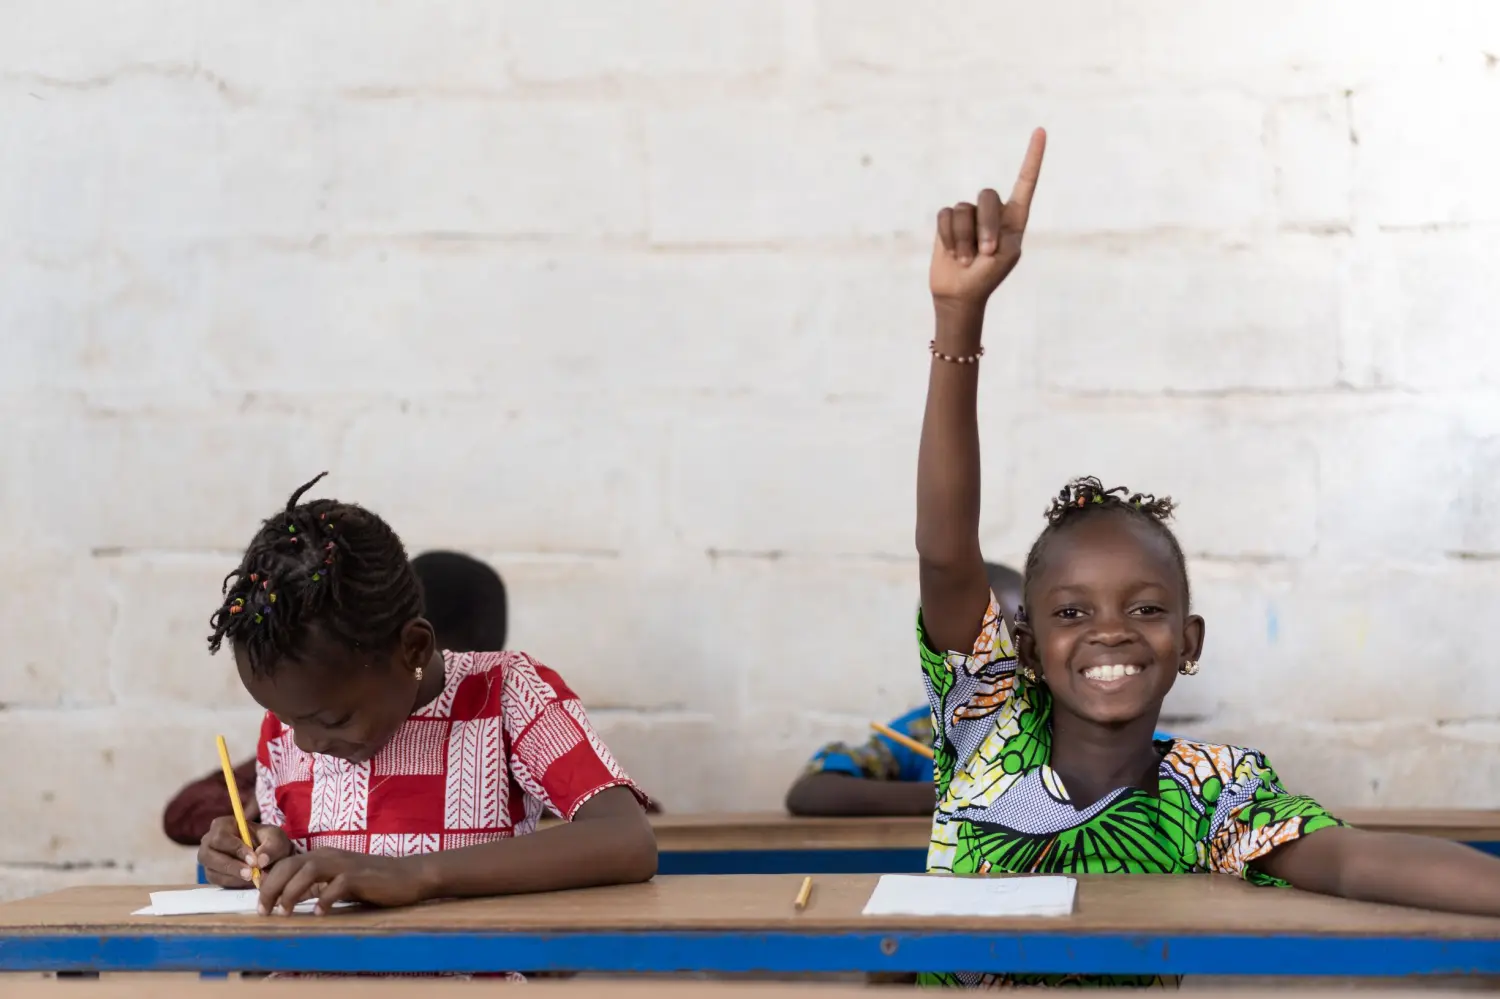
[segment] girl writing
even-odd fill
[[[979,547],[980,459],[976,399],[985,302],[1017,264],[1046,138],[1037,130],[1008,203],[991,190],[939,213],[930,278],[937,322],[918,468],[917,540],[921,596],[919,637],[924,679],[934,716],[937,796],[929,870],[959,873],[1227,873],[1267,886],[1288,886],[1344,897],[1469,913],[1500,914],[1500,860],[1448,841],[1351,829],[1309,798],[1288,794],[1264,756],[1252,749],[1152,737],[1164,698],[1179,675],[1195,675],[1205,636],[1205,620],[1192,613],[1184,555],[1168,524],[1172,501],[1077,479],[1059,492],[1024,566],[1023,604],[1012,639],[986,578]],[[963,972],[925,975],[929,985],[1065,984],[1064,976],[1007,976]],[[1090,984],[1153,985],[1150,977],[1117,976]]]
[[[217,820],[202,841],[198,857],[212,883],[249,888],[253,869],[261,871],[260,912],[290,913],[297,902],[316,896],[318,914],[345,900],[393,907],[444,897],[496,895],[645,881],[656,873],[656,843],[643,809],[644,798],[599,739],[576,697],[557,674],[521,653],[440,651],[423,613],[422,592],[400,539],[380,517],[356,505],[329,500],[298,502],[317,479],[295,491],[284,509],[265,521],[225,585],[225,601],[212,618],[211,651],[229,641],[241,679],[252,697],[266,709],[257,755],[257,792],[261,823],[252,827],[253,853],[238,839],[233,819]],[[544,810],[571,821],[532,835]]]

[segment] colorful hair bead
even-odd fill
[[[270,593],[268,597],[269,603],[274,604],[277,599],[277,593]]]
[[[289,534],[296,534],[296,528],[294,524],[288,524],[288,530]]]
[[[252,583],[258,581],[259,577],[257,573],[252,573],[249,578]]]
[[[256,614],[254,617],[254,623],[258,624],[263,622],[263,616],[260,614]]]
[[[315,581],[319,581],[321,578],[321,574],[317,572],[312,574],[311,580]]]

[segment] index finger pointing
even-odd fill
[[[1033,131],[1027,151],[1009,201],[1024,210],[1028,209],[1037,184],[1046,146],[1046,133],[1044,129],[1038,128]]]

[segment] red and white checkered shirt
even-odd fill
[[[532,832],[545,809],[571,819],[581,805],[607,787],[626,786],[646,800],[595,733],[577,697],[555,672],[520,653],[445,653],[445,685],[439,697],[412,714],[374,758],[359,764],[298,749],[291,729],[269,712],[264,719],[258,748],[257,793],[263,823],[281,827],[299,851],[327,847],[377,855],[404,856],[465,847]]]

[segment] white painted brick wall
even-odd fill
[[[1167,708],[1183,730],[1263,746],[1293,785],[1346,804],[1500,805],[1487,609],[1500,572],[1500,347],[1500,187],[1500,6],[1488,0],[1278,0],[1240,9],[1186,1],[837,0],[289,2],[123,0],[105,17],[83,0],[21,0],[0,38],[0,756],[12,762],[0,817],[0,896],[85,880],[185,877],[189,858],[158,831],[167,794],[213,766],[213,733],[249,751],[256,719],[225,658],[209,659],[202,642],[220,578],[256,525],[298,483],[327,467],[327,491],[385,512],[414,548],[466,547],[497,564],[513,586],[515,642],[555,664],[586,699],[621,757],[671,810],[772,807],[814,745],[914,704],[912,484],[930,319],[924,273],[934,209],[1011,179],[1030,125],[1053,135],[1026,261],[993,307],[984,385],[986,551],[1018,561],[1062,479],[1085,472],[1176,496],[1209,639],[1202,675],[1180,683]]]

